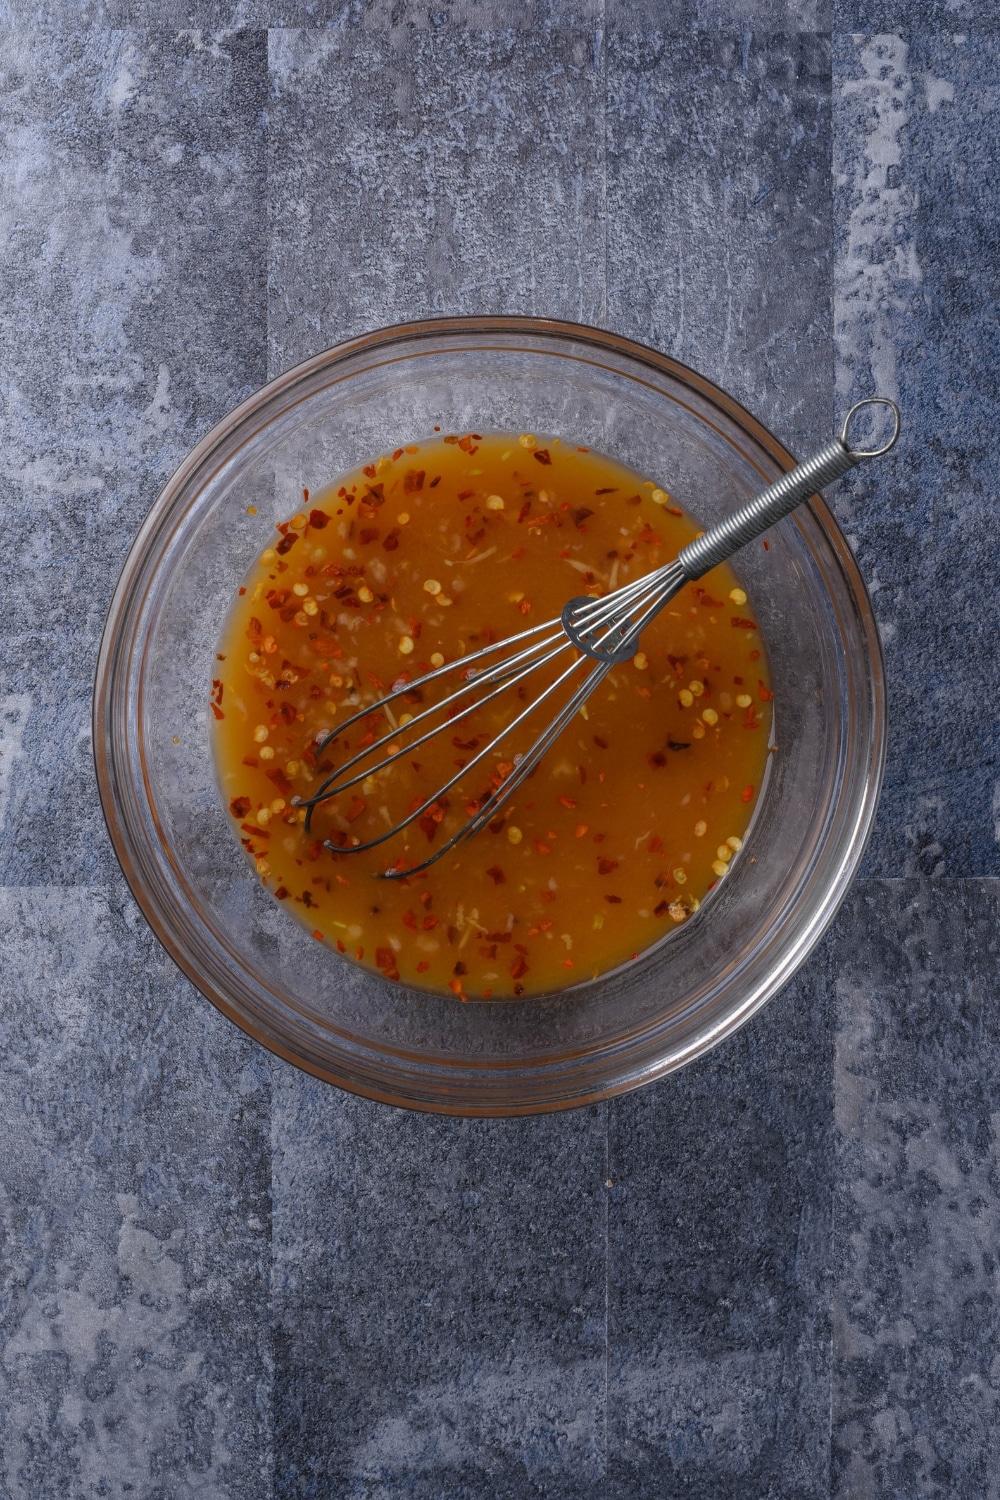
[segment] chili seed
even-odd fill
[[[437,596],[441,594],[442,586],[438,580],[431,578],[424,580],[423,587],[424,591],[433,596]]]
[[[412,653],[414,649],[414,642],[411,636],[405,635],[400,638],[398,649],[400,654],[407,655]]]
[[[494,494],[489,496],[486,501],[486,508],[492,511],[503,511],[505,508],[505,503],[502,497]]]
[[[703,820],[699,820],[694,827],[694,833],[696,837],[703,837],[707,830],[707,823]]]
[[[713,708],[706,708],[702,713],[702,718],[704,722],[710,726],[715,726],[718,721],[718,714]]]
[[[508,841],[513,845],[519,844],[523,838],[523,832],[517,827],[512,825],[507,828]]]
[[[683,707],[689,707],[693,705],[694,698],[693,694],[687,689],[682,689],[678,695],[679,701]]]
[[[254,731],[254,739],[256,743],[263,744],[269,737],[269,728],[262,724],[256,727]]]
[[[742,606],[746,604],[747,600],[747,594],[740,588],[736,587],[730,591],[729,598],[735,605]]]

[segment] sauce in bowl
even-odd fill
[[[327,744],[339,725],[398,684],[558,614],[570,596],[604,594],[669,561],[700,530],[661,487],[604,456],[556,438],[496,433],[440,436],[403,447],[309,497],[254,563],[226,620],[212,691],[214,747],[220,785],[241,842],[266,887],[316,938],[388,979],[473,1000],[548,993],[616,968],[689,919],[739,855],[766,768],[772,719],[768,664],[751,603],[728,564],[686,587],[646,629],[634,660],[614,668],[533,773],[483,830],[421,873],[388,882],[374,878],[388,867],[417,865],[465,821],[553,715],[547,704],[498,752],[491,772],[480,766],[391,842],[357,854],[349,846],[377,837],[447,780],[531,700],[508,698],[467,719],[455,718],[436,740],[316,808],[309,829],[293,798],[309,799],[338,764],[427,705],[406,698]]]

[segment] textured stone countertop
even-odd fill
[[[333,0],[0,0],[0,448],[0,933],[3,1007],[0,1073],[0,1497],[162,1500],[455,1500],[995,1496],[1000,1492],[1000,1010],[998,1000],[997,306],[1000,269],[1000,8],[994,0],[599,0],[589,5]],[[529,312],[597,323],[674,353],[732,391],[799,452],[828,437],[836,410],[873,388],[900,396],[907,434],[892,457],[830,493],[872,589],[888,663],[891,733],[886,789],[862,874],[821,948],[757,1020],[694,1067],[609,1105],[543,1119],[474,1122],[408,1114],[338,1093],[269,1056],[218,1015],[178,973],[151,936],[117,868],[98,806],[88,735],[91,682],[105,607],[134,532],[175,464],[216,419],[270,376],[342,337],[412,316],[479,311]]]

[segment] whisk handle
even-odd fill
[[[799,464],[734,513],[710,529],[680,551],[677,560],[687,580],[697,579],[776,523],[813,494],[840,477],[863,459],[879,456],[889,450],[898,438],[900,421],[898,407],[886,397],[874,397],[857,403],[847,414],[840,434],[809,459]],[[893,428],[888,441],[876,449],[860,450],[850,445],[848,432],[852,419],[862,407],[883,406],[892,410]]]

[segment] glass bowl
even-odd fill
[[[734,560],[753,600],[771,658],[777,745],[743,853],[698,914],[624,969],[542,999],[469,1003],[400,988],[341,959],[288,916],[259,884],[232,833],[217,787],[207,721],[214,652],[229,604],[252,558],[267,544],[275,521],[297,510],[303,485],[314,491],[371,456],[433,432],[504,429],[550,432],[596,448],[659,480],[705,525],[728,513],[792,465],[793,459],[771,434],[713,383],[667,357],[609,333],[566,323],[508,317],[439,319],[390,328],[343,344],[293,368],[238,407],[199,444],[163,490],[135,541],[115,593],[103,638],[95,686],[94,747],[103,808],[123,872],[152,927],[180,967],[220,1010],[272,1051],[328,1082],[399,1106],[470,1115],[531,1114],[590,1103],[646,1083],[690,1062],[746,1022],[785,983],[819,940],[845,893],[872,825],[886,745],[883,665],[873,611],[850,549],[826,505],[817,497]]]

